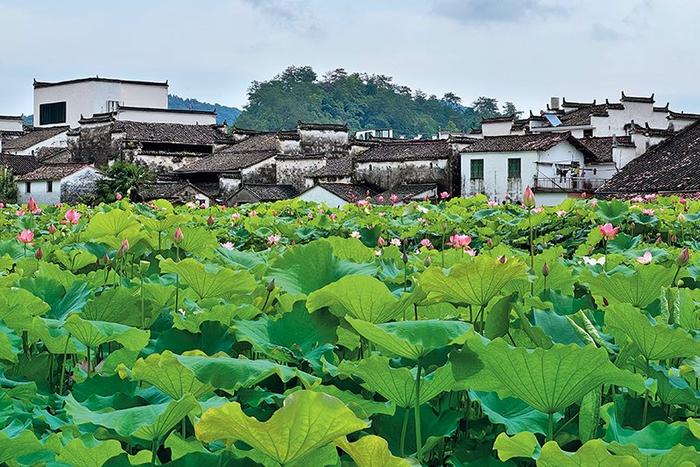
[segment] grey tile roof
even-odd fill
[[[541,133],[521,135],[513,135],[486,137],[479,139],[465,147],[461,152],[506,152],[529,151],[536,151],[547,150],[563,141],[573,139],[569,132],[559,133],[545,132],[547,133]]]
[[[592,153],[594,157],[591,161],[600,163],[607,162],[612,162],[612,153],[613,145],[629,147],[635,147],[631,140],[631,137],[627,136],[611,137],[597,137],[579,138],[578,141]]]
[[[240,188],[237,192],[233,193],[229,199],[234,198],[239,193],[244,190],[251,194],[255,198],[261,202],[271,201],[275,201],[294,198],[298,193],[294,187],[290,185],[266,184],[246,184]]]
[[[415,160],[431,160],[448,159],[452,153],[451,146],[447,140],[413,140],[409,141],[396,141],[383,143],[372,147],[358,155],[356,159],[357,162],[397,162]]]
[[[401,202],[413,200],[419,195],[428,191],[437,191],[437,184],[433,183],[434,184],[404,184],[393,187],[389,190],[387,190],[376,197],[382,196],[384,199],[383,204],[391,204],[390,198],[392,194],[396,195]]]
[[[117,132],[124,133],[126,140],[142,142],[154,142],[188,144],[199,145],[213,145],[216,143],[234,142],[230,137],[222,132],[217,125],[193,125],[170,123],[136,122],[132,121],[117,121],[113,123],[112,132]]]
[[[609,194],[651,193],[656,192],[700,192],[700,120],[690,125],[664,141],[652,147],[646,152],[626,165],[614,176],[597,190],[598,193]]]
[[[0,166],[6,167],[10,168],[15,176],[24,175],[40,167],[40,163],[36,157],[32,156],[22,156],[11,154],[0,154]]]
[[[160,199],[186,201],[195,191],[209,196],[209,194],[192,184],[186,181],[172,181],[170,182],[159,182],[153,183],[143,188],[139,194],[142,200],[147,201],[156,199]]]
[[[69,164],[61,164],[43,165],[34,170],[16,178],[19,181],[30,181],[53,180],[60,180],[88,166],[87,164],[71,163]]]
[[[218,173],[230,171],[236,171],[246,168],[273,157],[279,152],[280,148],[277,138],[274,134],[254,134],[244,140],[232,145],[219,149],[213,154],[193,162],[177,170],[177,172],[186,173]]]
[[[353,175],[353,160],[349,157],[343,157],[341,158],[331,158],[327,159],[325,166],[311,173],[309,177],[313,178],[334,177],[343,177]]]
[[[364,185],[348,183],[322,183],[317,185],[315,185],[323,188],[344,200],[350,202],[355,202],[361,199],[363,199],[369,196],[374,196],[377,192]]]
[[[69,126],[57,126],[59,127],[35,128],[29,130],[17,138],[7,140],[3,140],[3,151],[20,151],[25,150],[40,143],[69,130]]]

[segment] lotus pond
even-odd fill
[[[482,197],[400,206],[377,206],[365,201],[336,210],[294,200],[232,208],[120,202],[97,206],[2,206],[0,215],[0,463],[12,466],[244,465],[289,466],[527,465],[550,466],[687,466],[700,464],[700,339],[697,334],[700,305],[700,201],[650,196],[627,201],[570,200],[552,209],[494,204]]]

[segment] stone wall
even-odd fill
[[[64,178],[60,184],[61,202],[68,203],[77,203],[96,194],[97,181],[104,177],[96,170],[91,168],[80,171],[68,177]]]
[[[276,168],[276,183],[281,184],[293,185],[296,189],[301,191],[307,187],[305,182],[307,175],[321,168],[325,165],[325,158],[304,158],[282,159],[278,158]]]
[[[108,162],[117,158],[119,154],[120,142],[118,138],[113,139],[111,131],[112,127],[112,123],[105,123],[94,125],[83,125],[80,129],[80,133],[79,137],[70,137],[68,141],[68,147],[75,162],[93,163],[97,166],[107,165]]]
[[[356,180],[383,191],[388,190],[398,185],[416,183],[437,183],[440,189],[445,190],[451,185],[447,160],[424,161],[386,162],[356,162],[355,175]]]
[[[345,156],[348,152],[348,133],[344,131],[328,130],[320,130],[316,129],[310,130],[305,130],[299,129],[301,153],[308,155],[312,155],[321,154],[335,156]]]

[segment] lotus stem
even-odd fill
[[[547,441],[552,441],[554,437],[553,433],[554,421],[553,412],[549,412],[548,415],[548,424]]]
[[[66,339],[66,344],[64,348],[63,359],[59,374],[60,374],[59,390],[59,394],[63,396],[64,381],[65,363],[66,365],[67,352],[69,341],[71,336],[70,333],[69,333]]]
[[[405,457],[405,440],[408,422],[410,411],[408,407],[407,407],[404,412],[401,434],[400,439],[400,454],[402,458]]]
[[[422,444],[421,428],[420,415],[420,388],[421,372],[422,368],[420,358],[418,362],[416,374],[416,385],[414,407],[415,428],[416,442],[416,457],[420,463],[421,458]]]

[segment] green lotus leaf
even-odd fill
[[[82,238],[106,243],[113,247],[117,248],[123,239],[127,239],[133,244],[134,240],[140,229],[141,225],[135,216],[130,212],[119,209],[113,209],[107,212],[100,212],[94,215],[88,223],[86,229],[81,233]]]
[[[128,377],[133,380],[146,382],[158,388],[173,399],[181,399],[187,394],[191,394],[198,399],[208,393],[212,392],[214,388],[210,384],[204,383],[198,380],[191,369],[185,366],[178,360],[176,355],[169,351],[165,351],[161,354],[152,354],[145,358],[139,358],[129,371],[124,365],[119,367],[119,373],[122,378]]]
[[[510,435],[514,435],[520,432],[527,432],[547,434],[548,415],[529,406],[520,400],[512,397],[502,399],[496,394],[492,392],[469,391],[470,399],[478,401],[484,413],[492,423],[505,425],[506,429],[506,433]],[[558,421],[562,419],[562,414],[555,413],[553,420]]]
[[[374,355],[355,362],[343,361],[339,367],[340,372],[360,379],[362,387],[370,391],[376,392],[386,399],[403,408],[413,407],[415,403],[415,392],[417,368],[410,369],[405,367],[397,368],[392,368],[387,357]],[[455,384],[451,367],[449,363],[424,376],[421,376],[420,393],[420,404],[425,404],[443,392],[450,392]]]
[[[97,257],[88,251],[76,249],[68,250],[57,249],[53,251],[53,256],[67,269],[74,272],[79,270],[89,265],[95,264]]]
[[[256,320],[247,320],[235,321],[233,327],[237,340],[250,343],[255,351],[260,352],[276,361],[290,363],[303,358],[309,358],[314,350],[323,345],[332,348],[332,344],[337,340],[335,327],[337,323],[335,318],[320,313],[310,314],[301,306],[297,306],[291,312],[285,313],[279,318],[273,320],[267,315],[262,315]]]
[[[601,391],[597,389],[585,395],[580,405],[578,425],[579,427],[579,438],[584,443],[592,439],[597,437],[600,420]]]
[[[674,269],[655,264],[641,266],[636,270],[618,270],[612,273],[603,273],[596,275],[588,269],[583,270],[582,281],[587,283],[594,297],[601,297],[606,299],[610,304],[627,303],[639,308],[645,307],[662,296],[664,288],[669,286],[675,273]],[[597,300],[600,304],[603,300]]]
[[[599,201],[594,212],[600,221],[606,223],[617,223],[625,218],[626,213],[629,211],[628,204],[622,200],[612,200],[608,201]]]
[[[73,354],[80,353],[85,351],[85,346],[73,337],[71,337],[69,331],[64,328],[64,322],[59,320],[55,320],[39,317],[35,317],[32,324],[32,328],[30,331],[30,336],[41,341],[50,353],[57,354],[65,354],[63,353]]]
[[[34,433],[23,424],[16,420],[0,431],[0,463],[4,464],[16,458],[45,449]]]
[[[140,310],[140,299],[135,295],[133,290],[123,287],[117,287],[117,288],[106,290],[94,299],[89,301],[81,313],[81,317],[88,320],[113,322],[135,327],[141,326],[142,322],[141,314],[136,310]]]
[[[461,263],[452,267],[446,275],[441,268],[433,267],[426,270],[418,279],[419,284],[428,295],[428,299],[436,301],[447,301],[453,303],[461,303],[479,306],[485,306],[496,296],[503,293],[504,287],[512,281],[526,278],[527,265],[517,258],[510,258],[504,263],[489,255],[479,255],[465,263]]]
[[[195,432],[198,439],[207,442],[223,440],[229,443],[242,441],[280,464],[287,465],[331,443],[338,438],[368,427],[368,423],[358,418],[340,400],[328,395],[311,391],[301,390],[290,395],[285,399],[283,407],[278,410],[264,423],[246,415],[238,402],[231,402],[220,407],[207,410],[195,426]]]
[[[121,443],[116,440],[97,441],[93,438],[86,443],[81,438],[77,438],[70,441],[61,451],[57,458],[57,460],[69,465],[77,467],[101,467],[109,460],[124,453],[121,447]]]
[[[0,320],[4,321],[8,326],[18,331],[25,330],[29,330],[32,326],[33,317],[45,314],[49,309],[49,305],[28,291],[20,288],[3,289],[0,293]]]
[[[178,274],[181,282],[188,285],[201,299],[217,297],[228,298],[235,295],[251,293],[257,286],[254,278],[249,272],[241,270],[236,271],[212,265],[204,264],[192,258],[187,258],[177,263],[171,259],[160,260],[160,268],[163,273],[171,273]]]
[[[17,355],[22,351],[22,342],[20,337],[11,329],[6,326],[0,320],[0,360],[2,360],[14,363],[18,361]]]
[[[161,440],[173,427],[199,405],[192,395],[187,395],[181,399],[163,403],[102,412],[95,412],[85,407],[74,399],[71,393],[66,397],[65,404],[66,413],[76,425],[90,424],[104,427],[111,430],[124,437],[130,437],[147,441]]]
[[[189,454],[196,453],[207,453],[209,452],[204,446],[202,442],[196,439],[184,439],[174,431],[168,435],[163,444],[167,448],[171,450],[171,459],[176,460]]]
[[[374,250],[364,245],[361,240],[354,238],[344,238],[335,236],[331,236],[322,240],[322,242],[330,243],[333,249],[334,255],[342,260],[349,260],[358,263],[364,263],[373,262],[375,258],[375,254]]]
[[[349,407],[358,418],[368,419],[375,414],[392,415],[396,412],[396,407],[394,403],[390,401],[386,402],[380,402],[366,399],[362,396],[349,391],[341,390],[334,386],[326,385],[320,385],[309,389],[327,394],[337,398]]]
[[[380,437],[375,435],[367,435],[352,443],[348,441],[346,437],[342,437],[336,440],[336,445],[339,447],[351,457],[358,467],[409,467],[417,464],[406,459],[394,456],[389,449],[387,441]]]
[[[468,354],[455,354],[451,356],[456,381],[464,380],[464,384],[473,390],[486,391],[494,391],[501,397],[516,397],[541,412],[554,413],[564,409],[572,404],[580,402],[587,393],[605,384],[613,384],[630,388],[642,393],[644,389],[642,376],[618,368],[609,360],[608,353],[603,349],[589,345],[584,347],[556,344],[547,349],[537,348],[533,350],[511,346],[499,338],[486,345],[477,338],[472,338],[467,343],[468,352],[476,354],[484,366],[477,372],[473,372],[473,363]]]
[[[540,446],[534,434],[526,431],[509,436],[504,433],[500,433],[495,440],[493,447],[498,453],[498,457],[501,461],[505,462],[513,458],[523,457],[524,458],[536,458],[539,456]]]
[[[465,339],[468,334],[473,331],[469,324],[458,321],[428,320],[392,322],[393,323],[375,324],[361,320],[348,317],[346,319],[360,335],[384,350],[391,354],[415,360],[422,358],[434,350],[447,347],[456,341]]]
[[[73,314],[66,319],[64,327],[73,336],[79,341],[88,347],[93,348],[108,342],[116,342],[122,345],[129,350],[142,350],[148,343],[150,332],[121,324],[102,321],[91,321],[82,319],[79,315]]]
[[[558,246],[548,249],[541,254],[535,255],[532,273],[534,277],[533,283],[525,278],[518,280],[514,280],[506,284],[502,293],[518,292],[522,296],[529,294],[532,288],[534,295],[538,295],[546,290],[550,290],[559,291],[565,294],[573,295],[573,287],[576,280],[572,273],[572,270],[561,262],[561,258],[565,255],[564,247]],[[548,265],[549,272],[546,278],[542,273],[545,262]]]
[[[317,241],[301,246],[296,246],[289,249],[280,257],[273,262],[269,271],[269,276],[275,279],[277,285],[290,294],[297,294],[306,295],[340,279],[341,277],[352,274],[374,274],[375,266],[371,264],[360,264],[340,259],[334,255],[332,246],[328,242]]]
[[[201,332],[202,325],[207,322],[215,322],[220,323],[225,326],[230,326],[234,318],[245,319],[251,319],[261,313],[261,310],[249,303],[222,303],[210,307],[202,304],[203,308],[196,304],[191,309],[186,303],[186,309],[182,312],[175,312],[171,309],[171,315],[173,319],[173,328],[187,331],[192,334],[196,334]]]
[[[627,339],[636,344],[641,354],[648,360],[660,360],[679,357],[692,357],[700,355],[700,342],[695,340],[688,332],[681,328],[676,328],[660,322],[654,322],[644,313],[629,304],[610,305],[605,312],[605,324],[615,335],[618,342]]]
[[[616,455],[612,454],[607,450],[606,445],[603,441],[595,439],[589,441],[584,444],[574,453],[563,451],[555,441],[549,441],[542,446],[540,455],[537,461],[537,467],[587,467],[591,466],[610,467],[639,467],[639,463],[634,457],[626,455]]]
[[[486,317],[484,329],[484,335],[491,339],[504,336],[508,333],[510,322],[511,313],[513,306],[514,296],[507,296],[499,299],[495,299],[485,311],[486,313]]]
[[[339,316],[349,315],[354,318],[360,319],[374,323],[383,323],[394,319],[401,314],[408,304],[406,299],[400,300],[392,294],[384,283],[373,277],[361,275],[348,275],[310,294],[307,299],[307,309],[312,312],[324,307],[329,307],[332,312]]]

